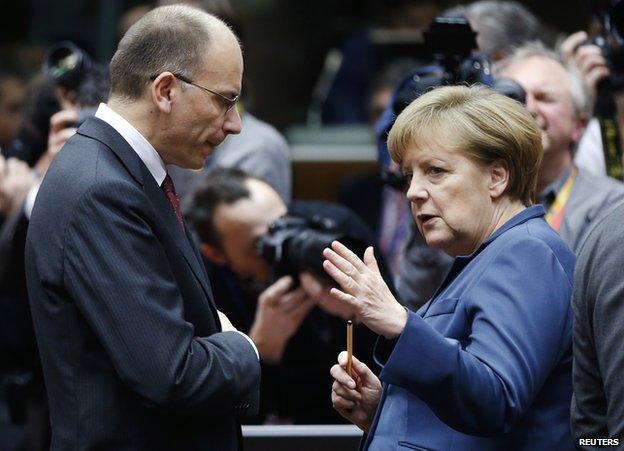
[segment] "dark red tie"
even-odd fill
[[[184,228],[183,218],[180,207],[180,202],[175,190],[173,182],[170,176],[167,174],[161,186],[173,210],[180,225]]]

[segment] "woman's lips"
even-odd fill
[[[419,214],[417,217],[423,227],[426,227],[432,225],[437,216],[429,214]]]

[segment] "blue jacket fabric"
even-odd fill
[[[379,340],[375,350],[375,358],[383,368],[380,374],[384,389],[377,413],[363,448],[370,450],[558,450],[573,449],[569,424],[571,395],[572,331],[571,298],[574,262],[574,255],[543,219],[544,209],[540,206],[532,206],[519,213],[500,228],[471,255],[457,257],[445,280],[431,300],[415,313],[410,312],[406,327],[397,340]]]

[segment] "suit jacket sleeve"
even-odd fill
[[[456,307],[466,309],[465,315],[469,320],[467,336],[461,341],[443,336],[418,315],[410,312],[406,327],[396,342],[380,375],[383,381],[408,389],[426,402],[441,420],[457,430],[474,435],[487,435],[507,432],[529,407],[553,368],[569,348],[571,337],[571,313],[570,308],[571,282],[555,255],[543,242],[532,239],[524,239],[505,247],[490,263],[477,282],[463,293]],[[379,360],[383,360],[383,347],[378,346],[376,352]]]
[[[621,251],[623,233],[621,207],[618,214],[610,215],[590,233],[580,249],[575,275],[573,302],[574,314],[574,359],[573,374],[574,394],[572,406],[572,431],[575,438],[624,438],[624,384],[621,379],[624,368],[624,342],[621,331],[624,324],[624,279],[621,274],[624,263],[624,255]]]
[[[207,337],[196,337],[193,324],[184,319],[183,300],[164,248],[149,224],[150,203],[138,186],[123,182],[98,183],[82,196],[66,229],[63,278],[72,298],[108,355],[121,380],[133,391],[148,402],[161,406],[186,408],[208,408],[221,413],[248,405],[256,399],[259,380],[259,363],[251,344],[240,334],[235,332],[215,333]]]

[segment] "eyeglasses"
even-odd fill
[[[220,100],[222,104],[225,109],[224,114],[228,112],[231,108],[235,106],[239,99],[240,95],[236,95],[234,98],[230,98],[224,95],[195,83],[186,77],[180,74],[172,73],[174,77],[186,83],[194,86],[217,96]],[[157,75],[149,77],[152,81],[156,79]]]

